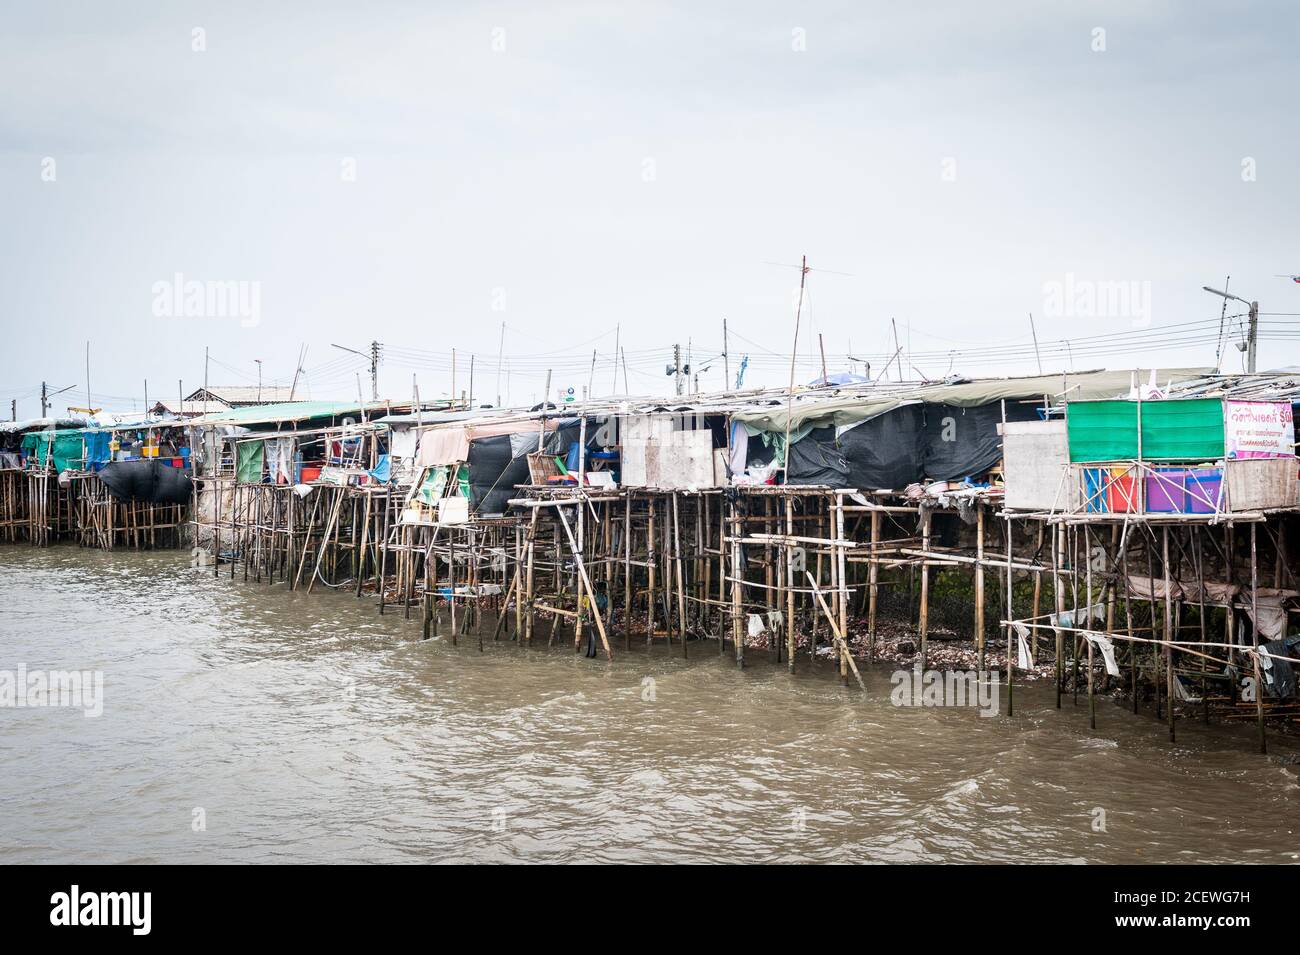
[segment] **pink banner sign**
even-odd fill
[[[1292,406],[1289,402],[1241,401],[1225,401],[1225,450],[1229,459],[1292,457],[1295,453],[1295,442]]]

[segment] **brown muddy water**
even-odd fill
[[[982,718],[974,708],[904,708],[890,704],[891,666],[868,671],[869,698],[840,685],[831,664],[801,665],[793,678],[758,654],[742,673],[710,643],[693,644],[689,661],[659,645],[594,662],[563,649],[419,640],[419,624],[346,593],[297,594],[191,569],[183,552],[143,554],[0,546],[0,670],[102,670],[103,715],[56,707],[0,708],[0,862],[626,862],[1291,862],[1300,857],[1300,795],[1295,744],[1275,737],[1268,758],[1254,753],[1252,729],[1183,723],[1175,746],[1153,717],[1101,702],[1098,732],[1088,731],[1086,705],[1056,711],[1048,683],[1017,688],[1015,716]]]

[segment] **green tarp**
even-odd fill
[[[61,473],[70,468],[80,466],[84,455],[82,434],[82,430],[48,430],[31,432],[23,436],[22,449],[30,456],[34,454],[40,467],[46,468],[48,457],[52,454],[56,472]]]
[[[263,477],[264,455],[264,441],[242,441],[236,444],[237,452],[236,475],[238,483],[260,483]]]
[[[443,465],[428,468],[425,472],[423,480],[416,495],[416,499],[427,506],[435,506],[438,500],[443,496],[447,481],[449,468]]]
[[[422,482],[416,494],[416,499],[428,506],[435,506],[444,495],[450,475],[450,466],[440,465],[427,468]],[[458,467],[456,478],[458,495],[467,498],[471,497],[469,474],[469,467],[463,464]]]
[[[1138,402],[1130,400],[1071,402],[1067,410],[1067,427],[1071,462],[1099,462],[1133,460],[1211,462],[1224,456],[1224,426],[1222,401],[1216,398],[1199,399],[1147,401],[1141,403],[1141,449],[1138,440]]]

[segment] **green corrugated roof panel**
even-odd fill
[[[1224,427],[1222,401],[1216,398],[1147,401],[1141,403],[1142,435],[1140,458],[1144,460],[1182,461],[1204,461],[1215,460],[1224,456]],[[1139,458],[1137,434],[1138,402],[1127,400],[1073,402],[1068,405],[1067,425],[1071,462],[1097,462],[1130,460]]]

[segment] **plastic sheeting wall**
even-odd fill
[[[923,410],[921,404],[902,407],[862,423],[842,433],[837,444],[850,465],[846,486],[867,490],[900,489],[920,479],[923,473],[920,435]]]
[[[191,491],[191,480],[185,472],[156,460],[142,460],[109,463],[99,473],[99,477],[116,500],[162,504],[184,504],[189,502]]]
[[[516,495],[516,485],[529,483],[530,477],[527,454],[537,451],[538,435],[536,429],[475,439],[469,442],[467,461],[469,472],[470,501],[473,512],[480,515],[504,513],[508,508],[508,500]],[[579,426],[575,423],[564,425],[554,431],[547,432],[542,450],[555,455],[562,455],[578,436]]]
[[[849,467],[843,486],[869,490],[901,488],[924,479],[953,480],[980,475],[998,463],[1002,456],[1001,438],[998,432],[1003,413],[1001,403],[968,408],[939,404],[905,405],[842,432],[834,442]],[[1038,420],[1036,405],[1006,404],[1007,421]],[[829,429],[820,429],[803,440],[830,443]],[[800,483],[792,462],[790,483]]]
[[[796,442],[791,445],[788,463],[787,483],[794,485],[826,485],[839,488],[849,487],[850,466],[844,455],[829,442],[819,441],[815,439]]]
[[[1001,438],[998,432],[1003,413],[1001,403],[969,408],[946,405],[924,405],[925,426],[922,436],[922,468],[925,476],[934,480],[955,480],[981,474],[997,464],[1002,455]],[[1007,403],[1006,412],[1007,421],[1038,420],[1037,406]]]

